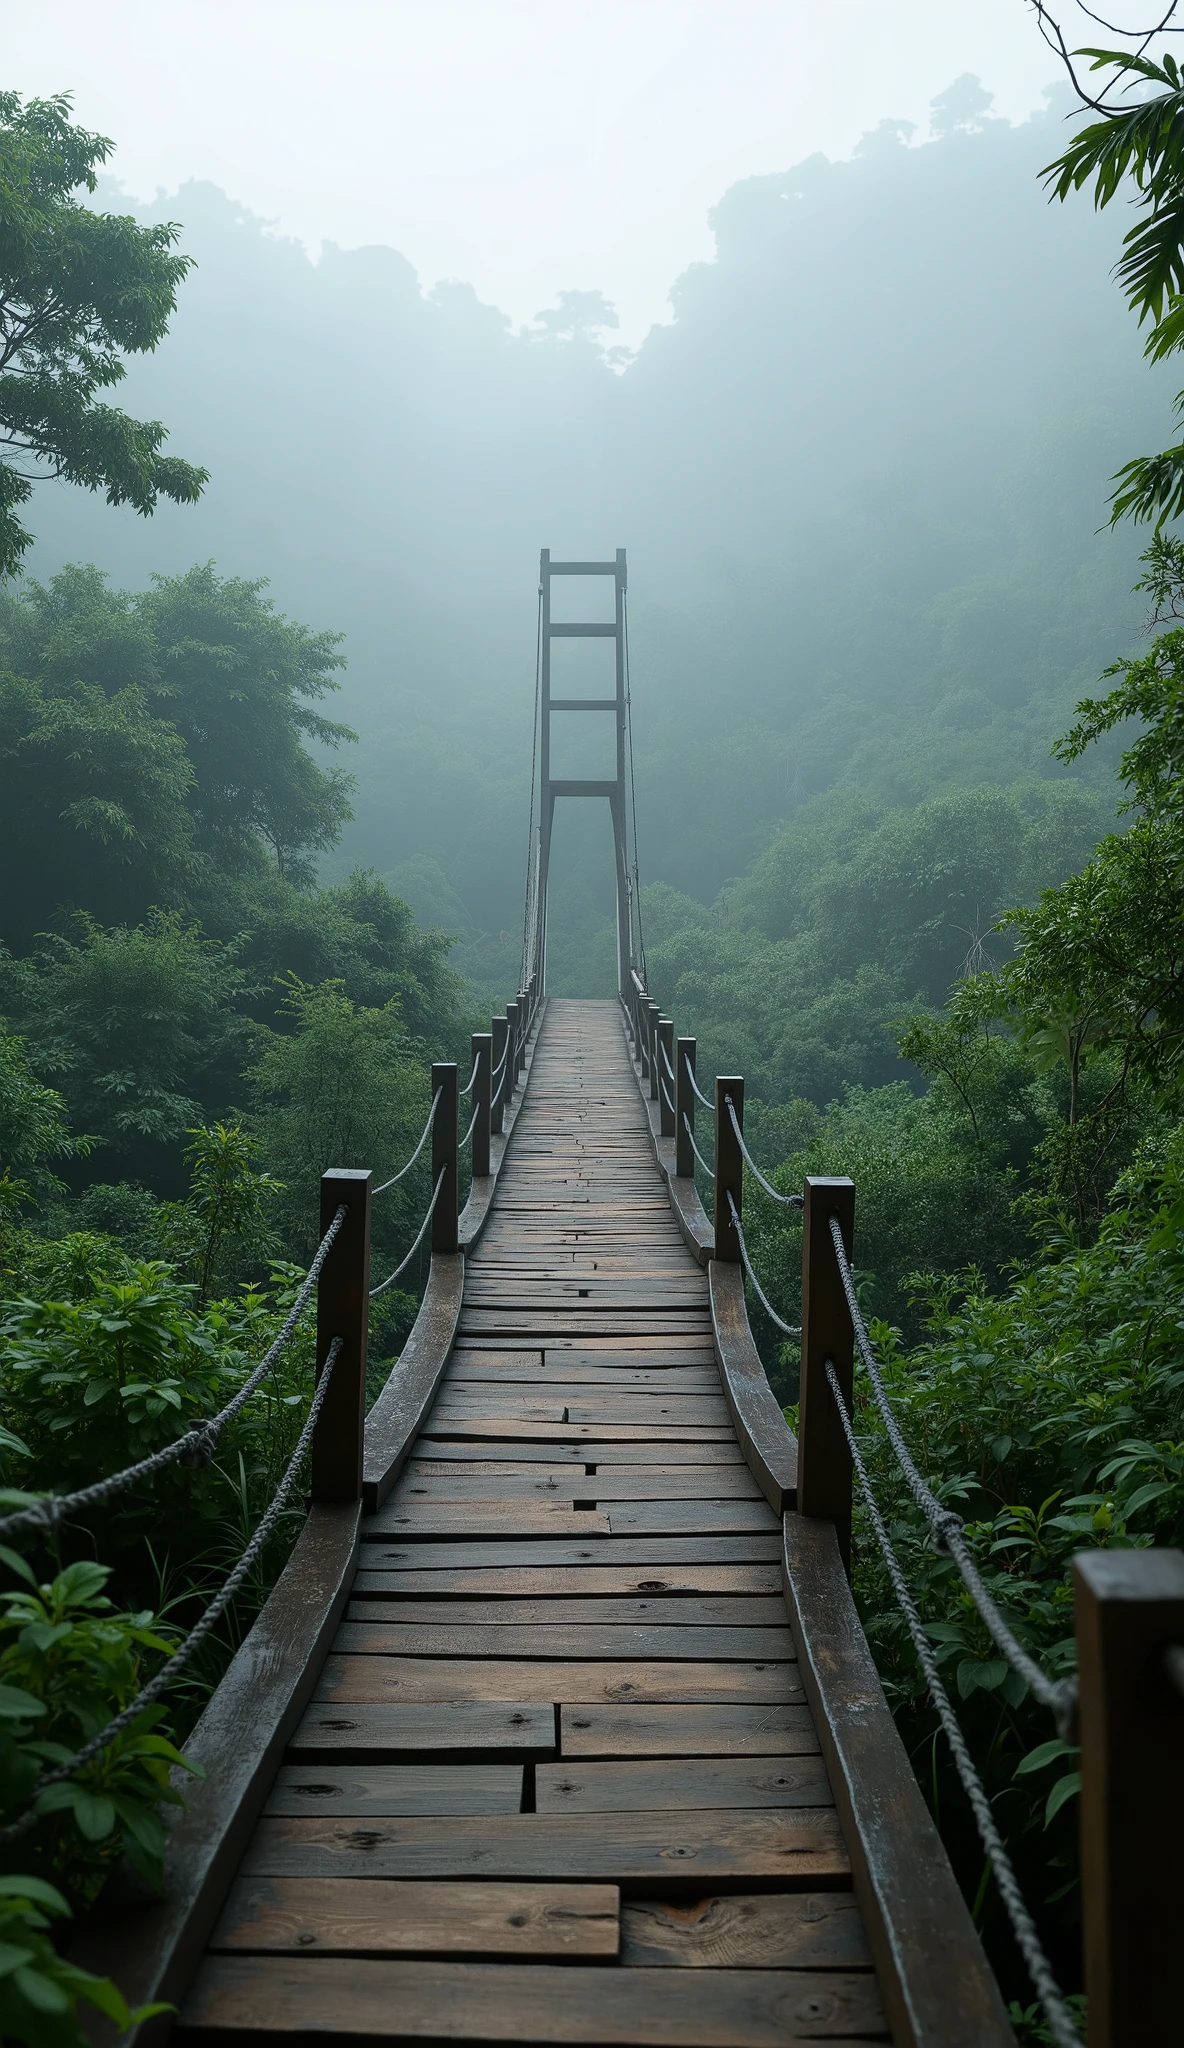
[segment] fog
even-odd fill
[[[837,785],[908,804],[942,788],[1049,773],[1048,749],[1076,698],[1137,625],[1132,537],[1100,533],[1109,474],[1162,430],[1169,387],[1142,363],[1139,339],[1109,274],[1120,224],[1080,203],[1050,207],[1037,177],[1063,137],[1063,102],[1015,125],[995,116],[987,92],[965,78],[938,99],[932,140],[909,146],[899,124],[885,119],[844,162],[819,156],[723,190],[710,216],[714,256],[685,270],[671,293],[672,317],[624,357],[596,293],[571,294],[523,331],[462,281],[425,289],[398,250],[325,248],[317,263],[209,183],[191,182],[140,213],[183,223],[182,246],[196,258],[166,345],[130,369],[125,403],[168,422],[173,447],[213,472],[203,503],[142,521],[62,486],[38,494],[34,575],[89,558],[126,584],[212,557],[223,573],[267,577],[280,608],[314,627],[342,631],[349,665],[340,711],[358,729],[356,815],[325,874],[373,865],[428,919],[461,932],[469,971],[512,979],[503,934],[521,927],[538,547],[577,557],[628,548],[641,871],[706,903],[746,868],[780,820]],[[558,985],[609,973],[588,965],[587,940],[612,905],[608,822],[584,809],[560,821],[552,928]]]

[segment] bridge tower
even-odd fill
[[[537,969],[540,995],[545,992],[548,876],[555,803],[558,797],[608,798],[613,826],[616,899],[618,993],[627,993],[634,956],[632,925],[632,891],[627,838],[626,755],[629,709],[627,638],[627,574],[625,549],[617,549],[614,561],[552,561],[549,548],[540,553],[539,676],[539,749],[540,801],[537,849],[532,848],[533,952],[527,960],[524,981]],[[551,718],[553,713],[612,715],[615,733],[615,776],[611,779],[554,779],[551,773]],[[551,646],[558,638],[600,638],[614,643],[614,694],[589,697],[555,697],[551,690]],[[552,578],[563,576],[614,578],[614,617],[612,623],[556,622],[552,619]]]

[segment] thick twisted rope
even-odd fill
[[[413,1154],[402,1169],[373,1191],[375,1197],[381,1194],[397,1184],[409,1173],[421,1154],[432,1129],[443,1090],[442,1086],[436,1090],[423,1131]]]
[[[329,1251],[348,1213],[344,1204],[335,1213],[280,1330],[260,1362],[229,1403],[207,1420],[195,1422],[185,1434],[147,1457],[101,1481],[67,1495],[51,1495],[0,1520],[0,1537],[28,1529],[56,1528],[64,1516],[95,1506],[127,1487],[175,1463],[197,1469],[209,1463],[221,1431],[235,1418],[271,1371],[301,1319]]]
[[[779,1191],[768,1181],[758,1166],[747,1145],[731,1096],[726,1094],[725,1101],[734,1133],[744,1159],[762,1190],[777,1203],[790,1208],[799,1209],[803,1208],[803,1197],[795,1194],[786,1194]]]
[[[696,1160],[708,1176],[714,1181],[715,1175],[714,1168],[706,1161],[696,1142],[693,1130],[685,1111],[683,1115],[683,1123]]]
[[[688,1058],[684,1053],[684,1063],[689,1081],[693,1092],[699,1102],[714,1113],[714,1102],[699,1088],[694,1071]]]
[[[857,1346],[870,1380],[885,1429],[908,1486],[929,1528],[935,1549],[952,1556],[980,1616],[1004,1658],[1028,1686],[1035,1698],[1052,1712],[1059,1732],[1064,1739],[1071,1730],[1077,1702],[1077,1683],[1072,1679],[1054,1682],[1022,1647],[984,1583],[965,1540],[963,1518],[938,1500],[916,1467],[892,1409],[880,1364],[872,1346],[860,1308],[838,1218],[832,1215],[828,1222]]]
[[[398,1267],[379,1285],[369,1290],[369,1298],[374,1298],[382,1293],[396,1281],[408,1267],[420,1248],[435,1210],[447,1171],[446,1167],[441,1167],[431,1201],[415,1241]]]
[[[465,1134],[458,1140],[458,1151],[463,1150],[472,1137],[480,1110],[479,1103],[474,1109],[470,1124]]]
[[[740,1219],[732,1193],[728,1188],[727,1195],[732,1224],[739,1244],[743,1266],[765,1311],[776,1326],[788,1337],[801,1338],[801,1326],[792,1326],[784,1321],[770,1303],[753,1268],[748,1252]]]
[[[38,1819],[34,1803],[49,1786],[67,1780],[101,1754],[148,1707],[158,1699],[187,1666],[202,1643],[210,1633],[259,1558],[289,1498],[308,1450],[343,1340],[336,1336],[330,1345],[299,1439],[273,1498],[239,1560],[188,1636],[133,1701],[67,1761],[41,1776],[30,1795],[30,1806],[14,1821],[0,1830],[0,1843],[23,1835]]]
[[[933,1652],[890,1539],[865,1466],[832,1360],[825,1360],[825,1371],[845,1434],[865,1507],[912,1639],[917,1658],[947,1738],[962,1783],[972,1808],[979,1835],[1034,1987],[1043,2004],[1057,2048],[1082,2048],[1081,2039],[1042,1945],[995,1821],[990,1802],[975,1768],[934,1659]]]
[[[478,1070],[478,1061],[474,1060],[473,1066],[468,1081],[463,1088],[458,1088],[458,1093],[462,1098],[470,1094],[476,1078]]]

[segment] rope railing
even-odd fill
[[[330,1345],[299,1438],[272,1500],[231,1572],[184,1641],[136,1697],[73,1755],[42,1775],[31,1789],[27,1809],[0,1831],[0,1842],[17,1839],[38,1821],[38,1801],[49,1788],[68,1779],[94,1761],[160,1697],[191,1662],[260,1557],[290,1497],[309,1449],[343,1340],[335,1336]],[[339,1210],[335,1222],[339,1229],[344,1210]]]
[[[877,1502],[832,1360],[825,1360],[826,1375],[844,1431],[863,1501],[910,1635],[928,1689],[944,1729],[956,1767],[972,1809],[979,1835],[1034,1988],[1044,2008],[1057,2048],[1082,2048],[1081,2038],[1042,1945],[993,1815],[990,1801],[973,1762],[938,1669],[934,1654]]]
[[[672,1116],[675,1112],[675,1104],[670,1092],[664,1075],[659,1075],[659,1086],[662,1100]]]
[[[781,1205],[800,1210],[803,1206],[803,1196],[781,1193],[767,1180],[752,1155],[747,1144],[730,1095],[725,1095],[725,1101],[732,1127],[744,1159],[757,1182],[766,1195]]]
[[[399,1265],[383,1282],[369,1290],[369,1299],[380,1295],[398,1279],[407,1268],[420,1248],[435,1211],[446,1176],[446,1169],[441,1167],[431,1201],[414,1243]]]
[[[694,1155],[704,1172],[714,1181],[715,1175],[714,1168],[705,1159],[696,1142],[693,1129],[684,1110],[683,1117],[683,1124]]]
[[[480,1111],[479,1103],[474,1109],[470,1123],[463,1137],[458,1140],[458,1151],[464,1149],[472,1139]],[[462,1090],[458,1092],[463,1095],[466,1091]]]
[[[870,1381],[889,1441],[910,1491],[929,1528],[934,1548],[952,1556],[983,1622],[1003,1657],[1040,1703],[1052,1713],[1063,1740],[1071,1730],[1077,1699],[1076,1680],[1052,1681],[1019,1642],[986,1587],[966,1543],[962,1518],[938,1500],[915,1465],[890,1404],[879,1360],[872,1345],[861,1310],[838,1219],[832,1215],[828,1222],[856,1344]]]
[[[441,1098],[442,1090],[438,1087],[434,1095],[425,1126],[414,1151],[402,1169],[372,1191],[375,1198],[400,1182],[409,1173],[421,1154],[431,1132]]]
[[[694,1071],[689,1060],[684,1056],[684,1067],[694,1095],[703,1106],[714,1111],[714,1104],[710,1097],[699,1088]]]
[[[463,1087],[458,1088],[458,1095],[462,1097],[468,1096],[471,1092],[477,1076],[478,1068],[478,1064],[475,1060],[468,1081]]]
[[[792,1326],[783,1320],[770,1303],[752,1265],[735,1201],[729,1188],[727,1195],[732,1224],[736,1234],[744,1269],[765,1311],[777,1328],[787,1337],[800,1338],[802,1333],[801,1326]]]
[[[186,1433],[140,1461],[68,1495],[50,1495],[0,1520],[0,1538],[26,1530],[56,1528],[63,1517],[97,1505],[131,1485],[176,1463],[195,1469],[210,1462],[220,1432],[234,1419],[272,1370],[297,1327],[347,1213],[343,1205],[336,1212],[319,1245],[295,1299],[278,1333],[260,1362],[232,1399],[212,1417],[194,1423]]]
[[[659,1040],[659,1048],[661,1053],[662,1061],[671,1084],[674,1085],[676,1080],[675,1071],[666,1046],[663,1041]]]

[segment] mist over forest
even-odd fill
[[[1063,775],[1048,755],[1077,698],[1140,625],[1133,537],[1099,531],[1107,480],[1126,452],[1158,434],[1169,401],[1109,275],[1120,227],[1085,202],[1051,208],[1037,176],[1063,141],[1067,93],[1018,127],[991,116],[988,92],[963,78],[934,103],[931,140],[886,119],[844,163],[818,158],[723,192],[711,220],[718,254],[676,280],[669,319],[633,355],[614,347],[611,309],[586,279],[521,333],[461,280],[427,285],[393,249],[325,247],[316,262],[209,184],[192,183],[138,213],[142,220],[178,219],[197,266],[183,287],[167,346],[129,366],[127,402],[169,422],[171,441],[212,471],[203,501],[142,521],[64,487],[42,497],[31,574],[90,559],[123,586],[212,557],[222,575],[266,578],[278,608],[318,629],[341,631],[348,666],[335,710],[362,738],[338,757],[358,779],[353,818],[324,872],[338,880],[357,862],[380,871],[421,917],[462,937],[453,962],[502,998],[517,982],[529,767],[538,547],[575,558],[628,547],[641,876],[708,908],[786,826],[801,888],[831,858],[837,819],[862,839],[880,811],[961,789]],[[611,839],[600,807],[561,806],[552,874],[551,986],[559,992],[606,994],[612,986]],[[1027,877],[969,877],[965,924],[985,928]],[[665,893],[648,908],[647,947],[696,918]],[[1106,797],[1056,857],[1063,873],[1103,827]],[[939,998],[970,944],[953,935],[926,983]],[[778,930],[748,897],[743,915],[774,939]],[[1101,758],[1076,773],[1109,790]],[[555,772],[598,772],[575,755]]]

